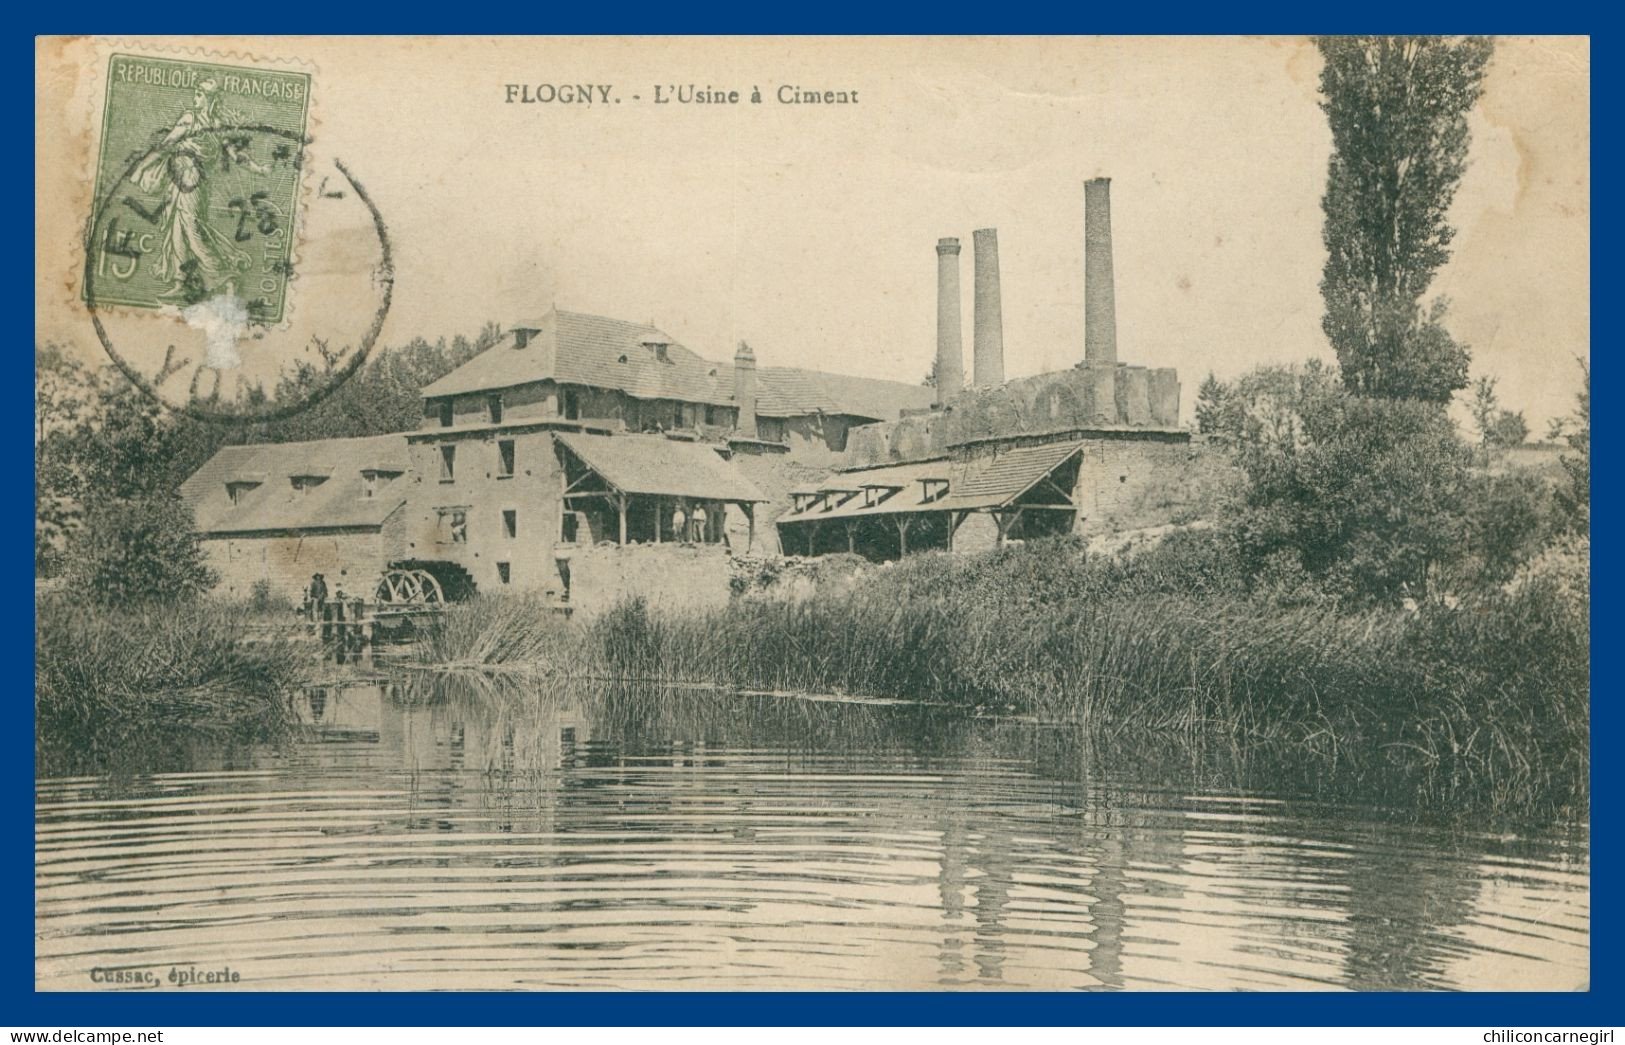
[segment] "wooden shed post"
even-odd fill
[[[906,515],[899,514],[893,517],[898,530],[900,542],[900,558],[906,556],[908,552],[907,539],[907,533],[913,519]]]
[[[750,502],[742,502],[741,507],[747,519],[747,541],[746,554],[752,553],[754,549],[755,521],[754,516],[754,505]]]
[[[849,554],[855,554],[855,531],[859,521],[855,520],[848,520],[845,524]]]
[[[621,494],[617,496],[619,530],[619,543],[623,546],[627,544],[627,512],[628,508],[626,495]]]

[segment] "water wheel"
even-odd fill
[[[439,582],[429,571],[418,569],[389,569],[382,575],[375,593],[375,601],[382,606],[437,604],[446,601]]]

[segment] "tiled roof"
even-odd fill
[[[264,444],[224,447],[182,484],[180,494],[193,511],[197,530],[204,535],[331,528],[376,527],[405,502],[405,483],[398,480],[380,487],[374,498],[363,497],[363,470],[405,473],[408,464],[404,435],[393,435],[296,443]],[[259,486],[242,493],[238,504],[231,504],[227,483],[260,482]],[[302,493],[293,488],[294,476],[327,477]]]
[[[792,511],[780,516],[778,523],[909,512],[946,510],[949,506],[947,497],[927,502],[926,479],[949,479],[951,491],[951,463],[945,459],[834,473],[817,485],[817,492],[827,495],[803,511]],[[866,489],[873,489],[879,502],[870,507]],[[798,496],[810,492],[804,489],[796,492]]]
[[[979,454],[958,465],[951,480],[950,498],[961,508],[1002,506],[1024,493],[1080,450],[1083,443],[1073,441],[1003,448],[991,454]]]
[[[928,409],[934,398],[934,390],[925,386],[896,381],[842,375],[791,367],[765,367],[758,370],[758,416],[793,417],[816,413],[849,415],[876,421],[896,420],[907,410]]]
[[[994,454],[950,461],[946,459],[837,472],[816,485],[817,491],[833,494],[801,511],[790,511],[777,520],[784,523],[909,512],[1005,508],[1080,451],[1083,444],[1073,441],[1002,449]],[[948,479],[947,494],[930,501],[925,479]],[[861,491],[866,488],[895,490],[871,505]],[[848,498],[844,495],[853,490],[861,492]]]
[[[763,494],[711,447],[701,444],[673,441],[660,436],[631,435],[603,436],[556,432],[554,437],[613,487],[625,494],[655,495],[739,502],[765,502]]]
[[[511,387],[543,380],[619,390],[638,399],[664,399],[723,406],[736,405],[733,365],[706,360],[652,325],[557,310],[510,332],[488,350],[421,391],[427,399]],[[757,415],[771,417],[842,414],[876,420],[895,420],[904,410],[928,408],[935,394],[928,388],[903,382],[847,376],[791,367],[759,367]],[[646,341],[667,343],[666,358],[661,360]],[[520,329],[531,330],[524,348],[517,348]]]
[[[543,380],[619,390],[640,399],[668,399],[716,405],[733,404],[733,370],[703,359],[655,327],[603,317],[554,310],[538,321],[524,348],[517,348],[518,330],[511,331],[489,349],[421,391],[426,399],[515,386]],[[646,342],[656,340],[668,346],[663,360]]]

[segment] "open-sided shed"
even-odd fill
[[[1075,491],[1084,444],[1078,441],[1003,447],[954,457],[837,472],[815,486],[796,491],[792,509],[777,521],[785,552],[814,555],[843,550],[885,560],[928,547],[952,549],[955,534],[970,515],[984,512],[994,520],[998,540],[1070,532],[1079,512]]]
[[[560,432],[554,436],[563,453],[563,497],[569,510],[606,522],[613,518],[614,527],[603,527],[618,543],[680,541],[714,544],[723,540],[726,505],[735,505],[746,517],[754,537],[754,506],[767,498],[709,445],[676,441],[656,436],[603,436]]]

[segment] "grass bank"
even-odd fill
[[[121,755],[137,747],[205,738],[220,739],[262,737],[291,721],[285,695],[314,665],[309,652],[273,632],[263,633],[252,626],[264,616],[246,606],[204,603],[111,609],[58,594],[36,601],[36,753],[43,764],[96,765],[103,756]]]
[[[1221,538],[1205,534],[1124,560],[1086,560],[1069,547],[1031,545],[982,556],[920,555],[893,566],[862,569],[784,598],[771,590],[741,596],[719,612],[664,616],[632,602],[587,623],[565,624],[523,598],[487,599],[459,607],[430,633],[419,654],[426,663],[534,669],[557,676],[726,686],[734,688],[912,698],[1087,725],[1097,737],[1155,732],[1293,745],[1356,768],[1411,770],[1442,795],[1466,788],[1497,806],[1576,808],[1587,802],[1589,763],[1589,560],[1583,545],[1554,550],[1531,564],[1506,588],[1487,591],[1450,606],[1351,611],[1325,600],[1290,602],[1244,594]]]

